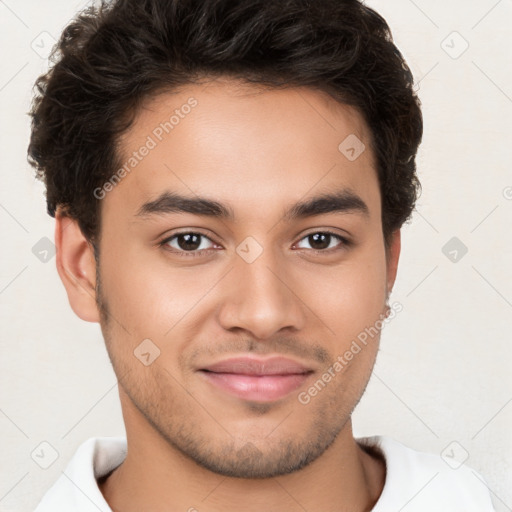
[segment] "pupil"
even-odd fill
[[[316,233],[314,234],[309,236],[311,246],[317,249],[324,249],[328,247],[329,246],[330,236],[329,234],[321,233]],[[313,243],[311,242],[313,239]],[[316,243],[316,248],[315,246]]]
[[[182,234],[178,235],[178,244],[182,250],[193,250],[197,249],[200,245],[200,235],[191,233],[192,234]],[[323,249],[328,248],[330,240],[330,235],[323,233],[317,233],[308,236],[311,246],[317,249]]]
[[[178,244],[182,250],[192,250],[197,249],[200,245],[200,235],[191,233],[193,234],[182,234],[178,235]],[[181,243],[182,240],[185,243]]]

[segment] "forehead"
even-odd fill
[[[187,86],[177,91],[159,94],[144,104],[129,131],[120,139],[118,149],[125,173],[105,202],[114,205],[121,200],[134,216],[143,204],[155,199],[166,190],[175,191],[182,195],[211,197],[238,210],[242,208],[255,214],[269,212],[274,205],[293,202],[305,197],[342,189],[354,191],[380,210],[380,200],[369,130],[359,113],[352,107],[338,103],[325,93],[308,88],[270,89],[234,81],[217,79],[209,82]]]

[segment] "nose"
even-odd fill
[[[227,276],[221,305],[218,320],[224,329],[232,331],[243,331],[254,339],[263,340],[270,338],[281,330],[289,329],[293,332],[303,329],[305,322],[305,305],[300,296],[300,290],[295,289],[298,285],[294,281],[291,269],[285,272],[286,262],[277,262],[270,250],[266,250],[254,261],[250,263],[241,258],[236,257],[235,266]]]

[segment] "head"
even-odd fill
[[[411,75],[383,18],[356,0],[288,0],[284,2],[208,0],[117,0],[85,11],[66,27],[54,52],[52,69],[36,81],[29,159],[45,183],[49,215],[56,216],[57,266],[72,308],[81,319],[100,323],[119,386],[127,429],[149,429],[187,458],[217,473],[248,478],[273,476],[297,470],[318,458],[344,429],[370,378],[379,344],[379,334],[370,337],[340,370],[336,365],[365,329],[382,323],[398,266],[401,226],[411,215],[419,187],[414,159],[422,135],[422,118]],[[285,355],[309,369],[309,376],[293,391],[272,401],[239,397],[212,384],[204,369],[227,357]],[[325,383],[309,400],[300,399],[320,378]]]

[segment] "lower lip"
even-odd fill
[[[302,385],[309,377],[312,373],[300,374],[256,376],[240,374],[218,373],[203,371],[201,372],[208,381],[217,387],[227,392],[246,400],[265,402],[269,402],[278,400],[284,397]]]

